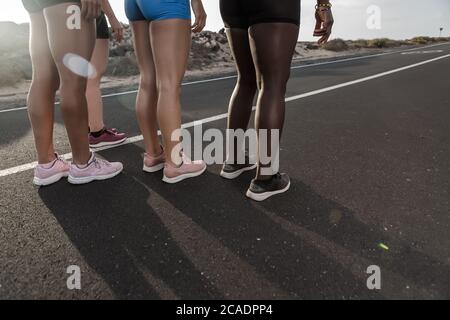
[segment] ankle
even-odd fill
[[[164,150],[162,146],[159,146],[159,148],[155,148],[147,149],[145,154],[153,158],[157,158],[163,155],[164,154]]]
[[[86,168],[89,164],[91,159],[92,159],[93,155],[92,153],[89,153],[89,155],[86,159],[86,157],[80,158],[73,157],[73,164],[79,168],[82,169]]]
[[[46,167],[45,166],[53,163],[57,158],[56,154],[54,153],[50,153],[52,154],[48,154],[45,158],[39,158],[38,161],[38,165],[42,166]]]
[[[105,132],[106,128],[104,126],[102,129],[98,130],[93,130],[89,133],[94,137],[97,138],[103,134]]]

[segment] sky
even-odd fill
[[[439,36],[439,28],[444,27],[443,36],[450,37],[450,0],[331,0],[333,6],[335,21],[333,32],[333,38],[354,39],[363,38],[367,39],[387,37],[394,39],[405,39],[420,35],[427,36]],[[28,22],[28,16],[22,5],[21,0],[3,0],[0,16],[0,21],[13,21],[19,23]],[[302,18],[300,40],[310,41],[314,39],[311,34],[314,27],[314,6],[317,0],[302,0]],[[207,30],[219,31],[223,26],[219,10],[219,0],[203,0],[208,16]],[[124,0],[109,0],[118,17],[122,22],[127,22],[123,7]]]

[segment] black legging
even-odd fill
[[[250,26],[249,30],[242,28],[231,28],[227,29],[228,38],[234,55],[238,72],[238,81],[230,102],[228,122],[228,129],[241,129],[246,130],[251,116],[254,98],[259,84],[260,90],[258,99],[255,126],[256,130],[267,129],[269,138],[273,129],[279,130],[281,137],[285,116],[285,102],[286,84],[289,79],[292,59],[298,37],[299,27],[293,23],[263,23]],[[261,180],[271,178],[261,174],[262,163],[258,164],[257,179]],[[269,155],[272,159],[275,155],[270,148],[270,138],[267,147]],[[237,145],[234,154],[237,155]]]

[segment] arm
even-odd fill
[[[102,0],[102,9],[111,25],[113,32],[115,38],[117,42],[121,42],[123,38],[123,27],[122,25],[117,18],[108,0]]]
[[[320,44],[325,44],[331,36],[332,31],[332,27],[334,23],[334,19],[332,13],[330,0],[317,0],[317,3],[315,16],[316,20],[316,24],[314,32],[314,36],[321,37],[318,42]]]
[[[193,25],[192,26],[192,31],[195,33],[201,32],[204,28],[206,24],[206,22],[207,16],[203,6],[202,0],[191,0],[191,4],[195,17],[195,21]]]
[[[117,20],[117,19],[113,10],[108,0],[102,0],[102,10],[105,14],[107,16],[108,20]]]
[[[82,17],[86,19],[93,19],[97,18],[100,14],[101,10],[101,1],[103,0],[81,0],[81,9]]]

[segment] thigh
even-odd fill
[[[76,2],[70,2],[49,7],[44,10],[50,47],[54,59],[63,82],[66,77],[71,78],[79,76],[88,76],[92,74],[88,72],[89,66],[89,62],[92,56],[95,45],[96,36],[95,31],[95,19],[89,20],[81,18],[81,29],[67,29],[67,20],[71,15],[66,13],[68,5],[76,4]],[[69,67],[67,58],[72,59]]]
[[[31,31],[30,42],[30,52],[33,68],[33,77],[39,79],[47,79],[58,83],[58,72],[49,47],[49,43],[47,35],[47,27],[42,11],[37,13],[30,13],[30,27]]]
[[[251,43],[254,60],[258,70],[263,77],[280,75],[284,77],[289,76],[292,59],[298,39],[299,28],[297,25],[290,23],[264,23],[262,24],[257,24],[250,27]]]
[[[189,20],[179,19],[169,19],[152,22],[150,27],[152,47],[158,81],[170,81],[181,82],[187,67],[191,42],[191,25]]]
[[[250,43],[249,34],[247,29],[233,28],[227,30],[227,34],[231,50],[239,73],[241,77],[252,78],[256,81],[255,68],[251,50]]]
[[[137,21],[131,22],[131,26],[133,34],[135,53],[141,74],[141,78],[142,77],[146,78],[143,80],[150,81],[149,77],[154,79],[155,75],[155,68],[152,49],[150,39],[150,22],[145,20],[141,21]]]
[[[97,74],[97,78],[101,78],[105,72],[108,64],[109,54],[109,40],[107,39],[97,39],[96,41],[94,50],[92,55],[91,62],[92,65],[95,69]]]

